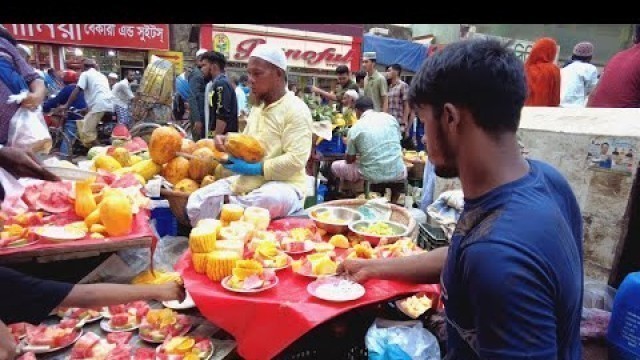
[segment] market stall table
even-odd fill
[[[317,299],[307,292],[307,285],[313,280],[295,273],[289,268],[277,272],[279,282],[277,286],[264,292],[253,294],[238,294],[227,291],[218,283],[213,282],[204,275],[195,272],[191,259],[191,254],[188,250],[176,264],[176,270],[181,273],[186,287],[203,315],[210,321],[234,336],[238,344],[238,354],[247,359],[268,359],[273,358],[305,334],[316,327],[344,313],[372,304],[383,302],[401,295],[424,292],[434,299],[434,307],[439,305],[439,285],[418,285],[386,280],[371,280],[364,284],[366,292],[362,299],[341,303],[333,303]],[[310,223],[309,219],[285,219],[270,226],[276,225],[278,230],[300,226],[304,223]]]
[[[149,216],[149,211],[143,210],[135,216],[134,222],[131,233],[125,236],[100,239],[93,239],[88,236],[84,239],[64,242],[56,242],[41,240],[35,244],[23,247],[0,249],[0,264],[26,262],[34,260],[41,263],[90,257],[105,253],[134,248],[152,248],[155,242],[154,233],[150,225]]]

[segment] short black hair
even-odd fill
[[[245,84],[248,80],[248,75],[246,74],[242,74],[241,76],[240,74],[239,81],[240,83]]]
[[[366,96],[362,96],[357,99],[355,103],[355,109],[363,112],[374,108],[374,106],[373,102],[371,98]]]
[[[366,78],[367,75],[365,71],[363,70],[361,70],[355,73],[356,82],[357,82]]]
[[[527,95],[527,86],[523,63],[514,52],[496,40],[472,39],[453,43],[427,58],[413,80],[409,92],[409,100],[411,105],[433,105],[435,116],[441,116],[444,104],[449,103],[465,108],[472,114],[478,126],[489,133],[515,132],[519,125],[521,111]]]
[[[226,61],[225,57],[222,53],[215,51],[207,51],[207,52],[201,55],[201,59],[209,62],[213,64],[217,64],[221,71],[224,71],[226,63]]]
[[[400,64],[395,63],[390,65],[389,64],[389,69],[390,68],[398,72],[398,75],[400,75],[402,71],[402,68]]]
[[[592,56],[581,56],[573,54],[571,57],[571,60],[576,61],[589,62],[592,60]]]
[[[6,40],[14,46],[17,46],[17,42],[13,35],[7,30],[4,26],[0,25],[0,38],[2,38]]]
[[[601,145],[601,146],[604,145],[610,146],[608,142],[603,142]]]
[[[640,44],[640,24],[635,24],[634,29],[634,43],[638,44],[639,42]]]
[[[336,67],[336,74],[340,75],[341,74],[349,74],[350,70],[349,69],[346,65],[338,65],[340,66]]]

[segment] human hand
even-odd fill
[[[374,277],[372,266],[372,260],[358,259],[348,259],[343,262],[339,264],[337,271],[337,275],[342,275],[347,277],[358,283],[363,283],[370,279]]]
[[[186,293],[182,283],[177,282],[173,281],[166,284],[157,285],[160,291],[157,300],[160,301],[169,301],[176,300],[180,302],[180,303],[184,302],[186,297]]]
[[[0,360],[10,360],[14,359],[17,355],[16,347],[16,343],[14,338],[7,327],[4,323],[0,322]]]
[[[226,143],[226,135],[216,135],[214,138],[214,144],[217,150],[222,152],[226,152],[225,141]]]
[[[43,103],[44,99],[42,96],[32,92],[29,92],[26,97],[20,104],[21,107],[31,110],[35,110]]]
[[[0,166],[17,178],[27,177],[32,178],[50,181],[60,181],[58,177],[47,170],[40,164],[35,156],[31,151],[16,148],[6,147],[0,148]]]
[[[225,168],[235,173],[243,175],[251,175],[255,176],[258,175],[262,175],[263,168],[263,164],[261,162],[255,163],[249,163],[241,159],[229,156],[227,162],[223,164]]]

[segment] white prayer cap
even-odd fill
[[[112,72],[108,74],[108,78],[117,79],[118,79],[118,75],[115,73]]]
[[[196,57],[197,57],[207,52],[207,50],[203,48],[200,48],[196,53]]]
[[[23,50],[30,58],[32,54],[32,53],[30,48],[27,46],[23,44],[19,44],[18,43],[17,48]]]
[[[376,52],[364,52],[363,55],[363,60],[376,60],[377,56]]]
[[[256,46],[250,56],[259,58],[268,62],[280,68],[286,72],[287,70],[287,62],[285,54],[281,48],[265,44],[261,44]]]
[[[360,97],[359,96],[358,92],[352,89],[350,89],[343,94],[346,96],[348,96],[356,100]]]

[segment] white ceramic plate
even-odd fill
[[[105,318],[100,323],[100,325],[101,329],[107,332],[117,333],[124,332],[128,332],[133,331],[139,328],[139,324],[134,325],[128,328],[120,329],[115,329],[111,327],[109,323],[111,319]]]
[[[341,279],[333,277],[320,279],[308,284],[307,289],[308,293],[315,297],[326,301],[335,302],[343,302],[357,300],[365,295],[365,290],[363,286],[357,283],[345,279]],[[345,289],[345,291],[340,291],[340,289]]]
[[[269,285],[265,287],[264,285],[263,287],[256,289],[237,289],[233,288],[228,285],[228,281],[231,279],[232,275],[231,275],[224,278],[221,283],[222,287],[229,291],[239,293],[258,293],[264,291],[265,291],[274,287],[278,284],[279,280],[277,276],[275,277],[275,281]]]
[[[82,329],[80,329],[79,331],[78,329],[78,334],[75,339],[71,342],[63,346],[52,348],[44,349],[43,347],[39,346],[34,346],[32,347],[25,341],[26,346],[23,349],[24,352],[32,352],[35,354],[41,354],[54,352],[68,347],[72,345],[81,337],[83,333]]]
[[[180,310],[192,308],[196,307],[196,305],[187,290],[185,300],[181,303],[176,300],[162,302],[163,306],[175,310]]]
[[[35,233],[42,238],[51,241],[58,242],[62,242],[73,241],[82,239],[86,237],[87,233],[80,231],[70,231],[66,230],[64,226],[44,226],[36,229]]]
[[[203,360],[207,360],[211,359],[216,350],[215,346],[211,340],[208,340],[211,346],[211,350],[208,354],[201,358],[199,359]],[[156,353],[158,354],[163,346],[164,345],[159,345],[161,346],[156,347]]]
[[[95,172],[81,169],[70,168],[59,166],[44,166],[45,169],[64,180],[83,181],[88,179],[92,177],[97,177],[99,173]]]

